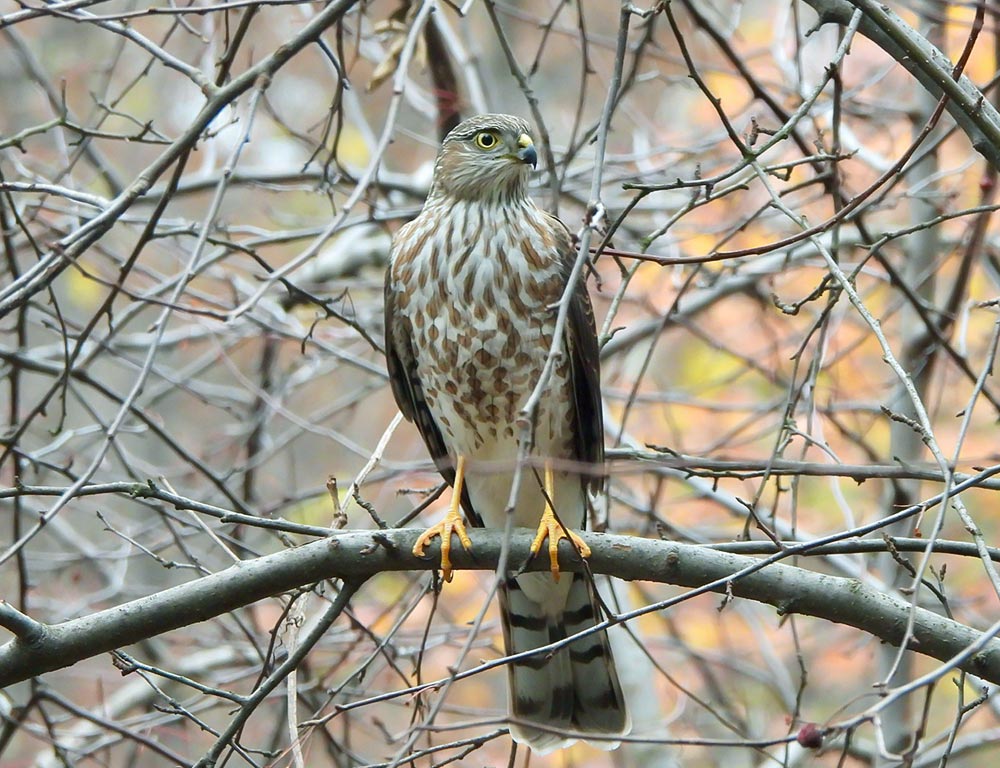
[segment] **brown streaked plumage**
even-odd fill
[[[468,546],[458,506],[473,525],[503,528],[518,450],[517,417],[538,381],[552,345],[558,307],[576,256],[567,230],[559,220],[538,208],[528,195],[528,176],[537,159],[527,122],[509,115],[482,115],[465,120],[446,136],[436,162],[432,187],[421,213],[395,235],[385,287],[386,350],[391,387],[402,413],[417,426],[439,471],[454,489],[453,506],[443,522],[427,531],[414,550],[421,554],[427,538],[442,535],[442,571],[450,579],[449,549],[452,531]],[[562,355],[556,363],[537,414],[531,449],[546,471],[523,473],[513,514],[515,526],[538,527],[537,547],[548,537],[552,573],[524,574],[508,579],[500,591],[506,653],[516,654],[549,644],[593,626],[600,615],[593,584],[579,573],[560,579],[554,550],[566,527],[584,526],[588,490],[600,486],[604,454],[597,337],[591,305],[582,280],[571,295]],[[531,656],[508,666],[512,736],[543,754],[573,742],[572,732],[606,739],[593,743],[608,749],[617,745],[613,738],[629,731],[629,721],[606,633],[598,631],[554,653]],[[591,472],[569,471],[565,467],[592,467]],[[583,555],[589,551],[570,533]]]

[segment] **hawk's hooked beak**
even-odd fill
[[[519,149],[516,156],[520,162],[531,165],[535,169],[537,162],[537,153],[531,138],[526,133],[522,133],[518,138],[517,142]]]

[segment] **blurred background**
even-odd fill
[[[908,519],[868,534],[972,541],[969,520],[994,543],[997,483],[981,479],[945,505],[921,504],[944,490],[948,466],[963,478],[997,466],[1000,390],[991,376],[997,347],[998,243],[993,217],[996,175],[955,122],[899,63],[847,23],[817,24],[834,2],[675,2],[639,8],[594,2],[150,2],[85,0],[37,5],[0,0],[0,544],[0,596],[37,620],[52,623],[82,616],[312,538],[229,521],[137,493],[135,483],[253,518],[353,529],[404,523],[441,483],[412,424],[386,432],[396,414],[382,355],[382,279],[392,233],[420,210],[441,136],[458,118],[491,110],[529,118],[541,149],[532,194],[577,233],[594,224],[591,288],[601,334],[610,491],[598,529],[695,543],[800,541],[870,525],[910,507]],[[630,622],[619,665],[633,703],[634,741],[609,754],[583,744],[544,758],[513,750],[505,729],[505,670],[494,669],[434,691],[409,688],[503,655],[488,574],[459,572],[436,598],[429,573],[383,574],[365,584],[298,673],[296,709],[280,688],[256,710],[224,765],[560,766],[981,765],[1000,756],[994,687],[955,671],[906,687],[941,663],[898,651],[859,631],[747,601],[700,595]],[[194,765],[230,720],[235,704],[212,689],[248,694],[291,641],[278,597],[127,649],[152,670],[123,676],[104,655],[6,690],[0,761],[5,766]],[[864,582],[983,630],[998,614],[990,570],[976,557],[851,553],[796,558],[795,565]],[[993,4],[903,2],[891,7],[950,58],[992,100],[999,46]],[[621,611],[686,594],[678,586],[616,583],[613,595]],[[305,626],[340,587],[330,583],[295,608]],[[805,748],[795,739],[808,722],[834,728],[821,751]],[[902,689],[896,704],[874,713],[885,684]],[[438,519],[447,493],[410,524]]]

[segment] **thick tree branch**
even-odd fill
[[[348,532],[236,565],[226,570],[98,613],[40,629],[0,647],[0,687],[76,663],[83,659],[213,617],[283,591],[331,578],[342,578],[357,583],[379,572],[430,569],[438,563],[436,549],[430,561],[416,558],[410,550],[419,532],[411,529]],[[685,544],[587,532],[583,537],[591,547],[590,570],[628,580],[658,581],[705,591],[721,591],[776,606],[780,614],[810,615],[857,628],[890,643],[897,643],[904,636],[910,604],[849,579],[830,576],[775,562],[786,553],[762,560]],[[1000,639],[985,639],[978,631],[918,607],[915,617],[911,649],[940,660],[950,660],[978,641],[982,648],[956,665],[989,681],[1000,683]],[[474,557],[457,548],[452,557],[457,568],[489,570],[500,560],[503,538],[501,531],[477,530],[473,531]],[[509,563],[526,563],[533,532],[519,528],[512,537]],[[525,570],[546,570],[547,558],[534,558]],[[577,570],[581,565],[564,549],[565,570]],[[640,609],[645,612],[666,608],[661,604]]]

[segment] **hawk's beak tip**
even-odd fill
[[[518,159],[523,163],[530,164],[532,168],[535,168],[537,164],[537,153],[533,145],[529,145],[521,148],[517,154]]]
[[[522,133],[518,138],[517,142],[519,149],[517,156],[520,162],[531,165],[534,169],[537,164],[537,153],[531,138],[527,133]]]

